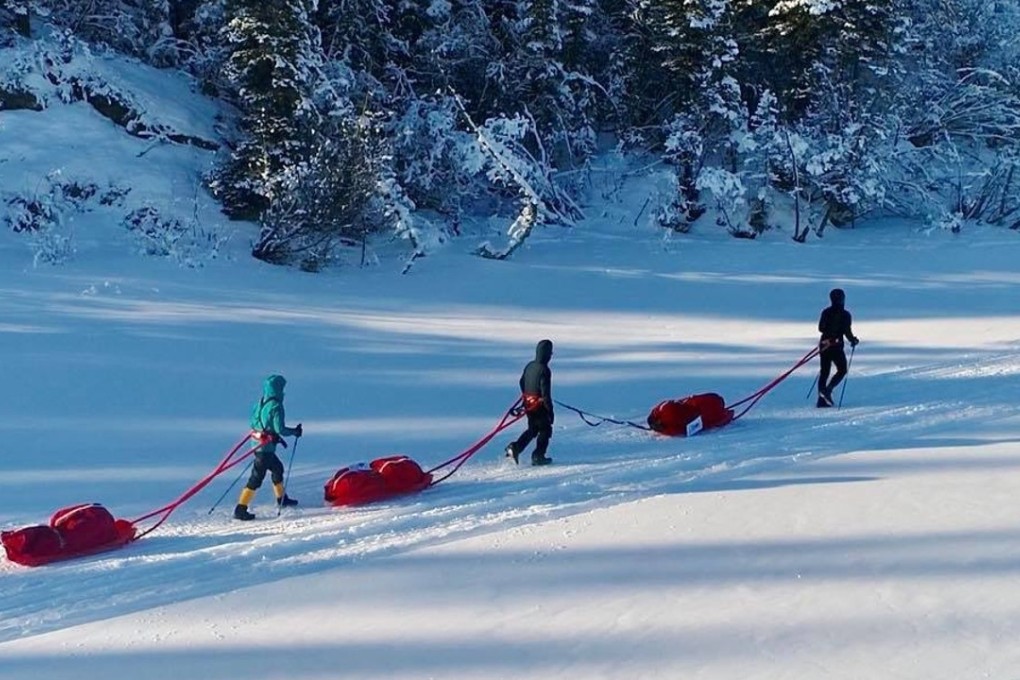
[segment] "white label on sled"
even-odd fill
[[[703,429],[703,425],[701,416],[699,416],[687,425],[686,430],[686,436],[690,437],[698,433]]]

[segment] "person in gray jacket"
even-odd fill
[[[519,457],[533,439],[537,440],[531,459],[533,465],[539,466],[550,464],[553,460],[546,455],[549,442],[552,436],[552,426],[554,422],[554,412],[551,391],[551,372],[549,365],[553,352],[553,344],[551,340],[543,339],[536,345],[536,357],[525,366],[519,382],[528,425],[527,429],[513,442],[508,445],[505,450],[506,456],[512,458],[515,464],[519,462]]]

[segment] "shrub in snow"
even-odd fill
[[[96,185],[76,180],[64,180],[58,171],[49,174],[40,182],[34,191],[0,198],[6,206],[4,220],[13,232],[27,235],[33,254],[34,265],[45,264],[59,265],[72,258],[75,252],[73,233],[68,226],[74,213],[90,210],[88,203],[98,192]]]
[[[135,237],[139,252],[145,255],[168,258],[180,265],[191,268],[201,267],[206,261],[217,259],[223,244],[229,239],[203,229],[196,224],[185,224],[176,218],[163,216],[158,209],[147,204],[128,213],[121,224]]]
[[[41,264],[58,265],[62,264],[73,258],[76,250],[72,232],[65,233],[60,226],[54,226],[34,233],[31,238],[30,244],[33,251],[33,265],[37,267]]]
[[[992,71],[968,69],[951,78],[931,72],[910,91],[912,95],[899,110],[908,121],[896,159],[896,174],[892,176],[894,205],[905,214],[924,217],[935,226],[973,222],[1012,227],[1020,220],[1020,99],[1015,92],[1019,85]]]
[[[99,194],[98,203],[103,206],[119,206],[123,204],[126,197],[131,191],[130,187],[111,184]]]
[[[16,233],[40,233],[60,224],[69,213],[89,211],[88,202],[99,192],[96,184],[74,179],[62,179],[60,171],[53,171],[41,180],[34,190],[21,194],[10,195],[3,199],[8,208],[4,216],[9,228]]]
[[[945,213],[938,221],[935,227],[937,229],[954,233],[961,233],[965,220],[963,216],[958,213]]]
[[[302,150],[306,157],[283,170],[278,177],[279,186],[274,199],[262,216],[260,233],[252,248],[253,257],[275,264],[296,264],[309,271],[316,271],[336,260],[336,250],[362,244],[368,234],[381,229],[380,216],[372,210],[379,187],[380,168],[376,166],[380,155],[376,145],[377,132],[367,118],[359,121],[343,119],[329,122],[316,142],[307,144]]]
[[[10,197],[5,201],[7,206],[5,219],[10,229],[16,233],[44,231],[58,221],[58,211],[50,197],[30,196],[19,196]]]
[[[478,177],[488,161],[472,134],[458,127],[458,111],[453,97],[437,97],[433,99],[417,99],[412,101],[389,128],[395,169],[400,184],[418,209],[433,210],[448,216],[455,216],[484,191],[485,186]]]
[[[484,257],[507,258],[524,243],[534,226],[541,224],[571,225],[584,214],[573,199],[553,178],[554,173],[532,119],[520,115],[509,118],[501,116],[489,120],[482,126],[476,125],[461,103],[462,110],[475,133],[476,141],[486,160],[484,170],[489,181],[498,186],[514,189],[521,200],[521,211],[508,231],[509,241],[506,247],[494,251],[485,244],[475,252]],[[538,153],[532,153],[527,143],[532,140]]]
[[[665,158],[675,167],[676,190],[665,203],[654,212],[654,220],[660,226],[682,234],[688,232],[692,224],[700,218],[705,212],[698,187],[698,179],[704,165],[704,140],[696,122],[685,116],[675,116],[665,128],[668,133],[665,142]]]
[[[716,220],[717,225],[726,228],[731,235],[743,238],[753,238],[757,235],[750,230],[746,223],[747,203],[745,196],[746,190],[739,175],[721,168],[713,167],[704,170],[698,179],[697,188],[701,191],[706,191],[710,193],[713,199],[717,215]]]

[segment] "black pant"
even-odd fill
[[[523,452],[530,442],[537,437],[537,443],[532,455],[532,459],[545,457],[549,442],[552,436],[552,424],[548,409],[541,407],[527,414],[528,427],[513,444],[514,450],[519,453]]]
[[[847,373],[847,358],[842,345],[836,345],[823,350],[820,354],[820,371],[818,383],[818,388],[821,393],[823,391],[830,392],[843,380]],[[834,364],[836,368],[836,372],[832,379],[831,384],[828,380],[831,368]]]
[[[275,453],[269,452],[256,452],[254,455],[254,462],[251,474],[246,485],[250,490],[256,490],[261,486],[268,470],[271,474],[271,480],[274,485],[283,483],[284,479],[284,467],[282,463]]]

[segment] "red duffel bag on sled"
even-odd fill
[[[135,538],[135,526],[128,521],[114,518],[106,508],[96,503],[86,503],[62,509],[53,514],[48,525],[33,526],[0,533],[0,540],[10,561],[27,566],[35,566],[105,551],[123,546]]]
[[[702,430],[724,426],[733,419],[733,411],[726,408],[724,398],[714,392],[688,396],[678,400],[668,400],[661,402],[653,408],[647,419],[648,425],[656,432],[670,436],[692,436]]]
[[[368,465],[363,464],[342,468],[325,484],[324,495],[326,502],[336,506],[368,504],[396,496],[421,491],[431,484],[432,476],[424,471],[416,462],[405,456],[393,456],[374,460]]]

